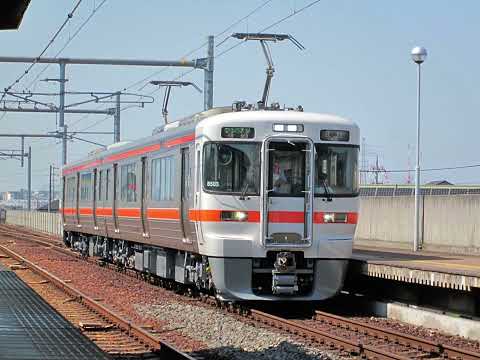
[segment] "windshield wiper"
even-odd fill
[[[326,201],[332,201],[332,197],[329,190],[328,191],[328,186],[326,180],[327,179],[323,179],[322,183],[324,188],[324,190],[326,197]]]
[[[247,181],[246,183],[239,198],[241,200],[245,200],[246,198],[245,196],[249,186],[249,185]]]

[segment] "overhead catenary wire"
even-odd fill
[[[455,170],[480,167],[480,164],[470,164],[472,165],[456,166],[450,167],[432,168],[428,168],[420,169],[420,172],[441,171],[451,170]],[[414,171],[414,169],[410,169],[409,171],[408,169],[402,170],[404,169],[398,170],[387,170],[381,169],[383,170],[360,170],[361,173],[375,173],[379,172],[386,173],[403,173],[410,172]]]
[[[71,11],[68,13],[66,18],[62,24],[49,41],[48,43],[41,52],[35,59],[18,78],[7,87],[5,88],[0,101],[4,99],[7,93],[11,90],[13,86],[19,83],[31,70],[35,65],[39,59],[42,57],[55,41],[59,35],[69,22],[72,18],[79,7],[83,0],[78,0]]]
[[[253,15],[274,0],[267,0],[256,7],[244,16],[234,22],[215,35],[214,36],[215,39],[221,36],[233,28]],[[137,85],[142,84],[146,81],[155,76],[165,71],[171,67],[167,67],[153,73],[134,83],[123,89],[128,90]],[[208,43],[208,41],[204,41],[202,44],[195,48],[182,55],[181,58],[184,58],[191,55],[205,47]],[[193,72],[196,69],[190,69],[187,73]],[[159,91],[158,87],[154,92]]]
[[[103,0],[102,2],[92,9],[92,11],[89,15],[69,38],[62,48],[54,55],[54,58],[57,58],[67,47],[78,35],[93,17],[98,11],[106,2],[108,0]],[[52,64],[46,64],[42,69],[35,77],[30,83],[27,87],[26,90],[28,90],[50,66]]]
[[[263,33],[268,30],[293,17],[313,6],[321,1],[322,0],[316,0],[309,3],[301,8],[297,10],[295,9],[289,14],[281,18],[269,25],[257,32],[259,33]],[[240,41],[216,55],[215,58],[218,58],[222,56],[231,51],[237,47],[245,43],[245,41]]]
[[[242,17],[236,20],[214,36],[214,38],[220,37],[233,28],[242,22],[249,18],[257,12],[273,1],[274,0],[266,0]],[[144,84],[148,80],[168,70],[171,67],[166,67],[152,73],[141,79],[132,83],[121,90],[119,90],[120,92],[127,91],[139,85]],[[197,47],[187,52],[180,57],[185,58],[195,53],[205,47],[209,43],[206,41]],[[90,117],[90,114],[87,114],[68,125],[71,127],[75,126],[89,117]],[[104,118],[93,123],[82,130],[89,129],[107,120],[107,118]],[[192,69],[185,72],[173,79],[176,80],[193,72],[196,69]],[[159,91],[161,88],[157,88],[147,94],[149,95],[153,94]]]

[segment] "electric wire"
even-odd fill
[[[449,170],[455,170],[480,167],[480,164],[473,164],[469,165],[459,166],[448,167],[434,168],[430,168],[420,169],[420,172],[442,171]],[[406,170],[400,169],[402,170],[360,170],[361,173],[403,173],[412,172],[416,170],[414,169],[410,169],[412,170],[404,169]]]
[[[273,1],[274,0],[266,0],[241,18],[235,21],[214,36],[216,38],[223,35],[230,30],[242,22],[249,18],[257,12]],[[132,89],[132,88],[144,83],[151,78],[160,74],[168,70],[171,67],[164,67],[129,85],[125,87],[119,91],[126,91]],[[200,50],[208,44],[207,40],[200,45],[181,56],[181,58],[185,58],[195,53]],[[90,113],[85,115],[68,125],[71,127],[75,126],[89,117],[90,117]],[[82,131],[92,128],[92,127],[100,124],[107,120],[107,118],[104,118],[95,122],[87,127],[81,130]],[[174,78],[174,81],[187,75],[191,73],[197,69],[191,69]],[[159,91],[161,88],[157,88],[147,94],[149,95],[153,94]],[[139,91],[145,87],[143,86]]]
[[[13,86],[19,83],[30,71],[35,65],[38,61],[46,52],[55,41],[59,35],[69,22],[82,2],[84,0],[78,0],[72,10],[67,14],[67,18],[65,20],[48,43],[41,52],[19,77],[10,85],[6,88],[5,88],[0,101],[4,99],[7,93],[11,90]]]
[[[309,3],[303,7],[297,10],[295,9],[289,14],[267,26],[259,31],[257,32],[259,33],[263,33],[268,30],[293,17],[313,6],[321,1],[322,0],[316,0]],[[215,58],[218,58],[222,56],[231,51],[237,47],[245,43],[247,41],[243,40],[245,41],[240,41],[223,51],[216,55]]]
[[[239,24],[247,19],[267,5],[274,0],[267,0],[252,10],[247,14],[241,18],[235,21],[220,32],[213,36],[215,39],[221,36]],[[124,89],[124,91],[132,88],[133,87],[143,83],[149,79],[165,71],[171,67],[166,67],[161,69],[134,83]],[[191,55],[196,52],[200,50],[208,44],[207,40],[200,45],[192,50],[180,57],[184,58]],[[196,69],[192,69],[188,73],[192,72]],[[157,88],[154,92],[158,91]]]
[[[57,58],[67,47],[78,35],[93,17],[101,7],[105,4],[107,0],[103,0],[100,4],[93,8],[91,13],[90,14],[84,21],[76,30],[73,34],[67,41],[64,45],[54,56],[54,58]],[[52,64],[46,64],[42,69],[35,77],[30,83],[27,87],[26,92],[38,79]]]

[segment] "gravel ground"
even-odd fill
[[[62,279],[71,281],[72,285],[89,296],[99,300],[138,325],[151,327],[158,333],[160,338],[173,344],[183,350],[205,354],[206,358],[237,359],[247,360],[266,359],[284,360],[291,359],[341,359],[332,353],[327,355],[325,351],[304,346],[290,337],[248,324],[219,309],[211,308],[200,302],[183,297],[135,278],[73,258],[50,249],[39,247],[28,242],[0,238],[0,244],[5,245],[50,272]]]
[[[302,345],[290,337],[262,328],[251,325],[241,321],[227,313],[190,304],[169,303],[150,306],[137,305],[136,308],[138,312],[146,316],[155,318],[167,323],[169,327],[208,345],[211,354],[230,359],[252,360],[261,359],[269,360],[304,359],[308,360],[339,359],[336,355],[330,354]]]
[[[388,319],[384,318],[370,317],[356,317],[352,319],[367,323],[376,327],[388,329],[420,337],[424,339],[457,347],[463,349],[467,349],[476,352],[480,352],[480,342],[457,336],[445,334],[435,330]]]

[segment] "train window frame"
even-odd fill
[[[148,175],[150,182],[150,186],[148,190],[149,199],[154,202],[158,202],[175,201],[176,189],[177,153],[171,153],[152,158],[150,162],[150,174]],[[165,177],[162,177],[162,161],[165,163],[163,167],[165,175]],[[168,181],[168,191],[164,189],[165,185]],[[168,166],[168,170],[169,178],[166,174],[167,164]],[[169,195],[166,197],[162,197],[162,195]],[[162,179],[167,180],[162,183]]]
[[[98,188],[97,193],[97,197],[96,201],[103,201],[103,197],[102,199],[103,193],[104,188],[103,190],[104,173],[104,169],[98,169],[97,184]]]
[[[342,194],[330,193],[329,192],[328,197],[333,198],[352,198],[360,196],[359,173],[358,169],[360,157],[360,145],[331,142],[321,142],[315,142],[315,150],[317,153],[317,146],[337,147],[342,148],[352,148],[357,149],[357,169],[356,173],[357,179],[357,192],[346,193]],[[324,193],[319,194],[314,192],[314,198],[325,198],[328,196]],[[315,173],[316,177],[317,165],[317,161],[315,161],[315,167],[314,165]],[[316,187],[316,182],[315,185]]]
[[[235,191],[235,192],[215,190],[208,189],[206,186],[207,177],[205,174],[206,169],[205,166],[206,163],[205,158],[205,150],[208,145],[213,144],[252,144],[258,146],[259,169],[258,186],[258,192],[246,192],[245,195],[250,196],[260,196],[261,182],[261,168],[262,164],[261,155],[261,147],[262,143],[258,141],[246,141],[244,140],[238,141],[230,139],[226,141],[221,140],[213,141],[208,141],[203,144],[201,151],[202,163],[202,167],[201,171],[202,175],[202,180],[201,178],[203,192],[210,194],[238,196],[242,195],[242,191]]]
[[[66,202],[69,203],[74,204],[76,199],[75,195],[76,191],[76,177],[74,176],[68,176],[70,177],[66,177],[66,190],[67,188],[66,195]]]
[[[138,190],[138,185],[137,162],[131,162],[120,165],[120,174],[119,178],[120,188],[120,201],[126,203],[136,203],[139,201],[137,192]],[[131,188],[132,184],[130,181],[131,177],[129,178],[129,174],[134,174],[134,180],[133,189]],[[124,180],[127,180],[125,185]],[[133,199],[131,198],[133,194]]]
[[[92,195],[93,173],[91,172],[83,172],[85,173],[80,173],[80,187],[79,185],[80,191],[80,196],[79,201],[83,202],[92,200]],[[88,183],[86,180],[88,177]]]
[[[110,172],[110,168],[107,168],[105,174],[105,189],[104,194],[105,196],[104,201],[108,201],[109,199],[109,186]]]

